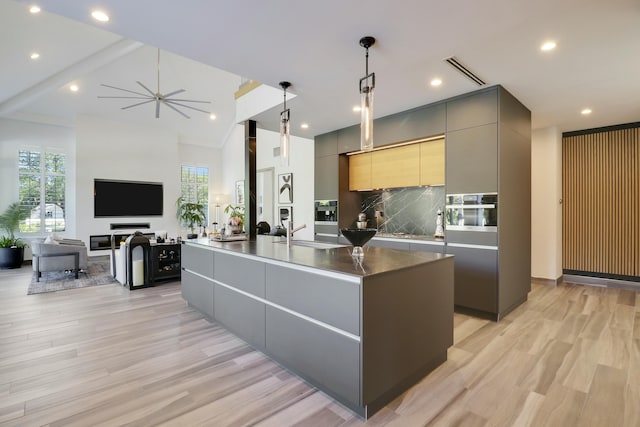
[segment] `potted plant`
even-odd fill
[[[196,226],[202,226],[205,222],[206,217],[203,204],[199,203],[186,202],[182,196],[176,200],[177,212],[177,217],[182,225],[188,228],[192,232],[187,235],[187,239],[193,239],[198,237],[198,234],[193,232]]]
[[[24,260],[24,249],[27,245],[18,238],[15,237],[15,233],[19,228],[19,223],[28,216],[28,211],[17,202],[9,205],[5,211],[0,217],[0,228],[5,233],[0,238],[0,269],[20,268]]]
[[[228,205],[225,209],[224,213],[229,215],[229,221],[228,225],[234,234],[238,234],[242,232],[244,223],[244,206],[237,205],[239,206]]]

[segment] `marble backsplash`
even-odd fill
[[[444,211],[445,197],[445,189],[443,185],[434,187],[415,187],[392,189],[377,192],[363,193],[362,212],[366,213],[369,221],[368,226],[372,228],[378,228],[379,233],[403,233],[407,234],[433,236],[435,232],[437,213],[438,208]],[[376,216],[376,211],[382,214]]]

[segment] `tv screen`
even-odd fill
[[[94,217],[126,217],[149,216],[163,216],[163,187],[162,183],[157,183],[95,179],[94,182]]]

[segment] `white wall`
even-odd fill
[[[297,227],[306,224],[306,228],[299,231],[295,234],[295,238],[303,240],[314,240],[314,140],[292,136],[290,146],[290,161],[288,167],[280,166],[280,157],[273,157],[273,149],[280,146],[280,133],[258,129],[257,134],[257,169],[262,169],[274,167],[274,185],[273,194],[276,213],[278,209],[278,174],[292,173],[293,183],[293,226]],[[278,222],[280,216],[276,215],[276,219]],[[277,224],[271,224],[272,228]]]
[[[562,276],[562,206],[560,202],[562,195],[562,136],[556,127],[534,130],[532,136],[532,277],[555,280]]]
[[[279,133],[257,129],[257,140],[256,169],[262,169],[274,167],[274,205],[277,210],[277,179],[279,174],[292,172],[293,176],[293,221],[295,227],[305,224],[308,227],[296,233],[296,239],[314,240],[314,214],[313,210],[314,192],[314,140],[292,136],[291,141],[290,166],[286,168],[281,166],[279,157],[273,158],[273,148],[279,147]],[[229,201],[234,202],[235,198],[235,182],[244,179],[244,126],[239,124],[223,147],[223,174],[224,192],[230,196]],[[272,228],[277,224],[270,224]]]
[[[220,188],[220,150],[180,144],[176,134],[152,127],[122,122],[116,122],[91,116],[79,116],[77,120],[77,172],[76,191],[78,202],[76,214],[77,219],[77,237],[88,243],[90,234],[110,234],[110,223],[141,222],[149,222],[151,226],[150,230],[166,230],[171,238],[185,231],[180,228],[177,220],[175,203],[180,194],[180,165],[184,163],[207,166],[213,173],[210,179],[210,188]],[[163,182],[164,202],[163,215],[159,217],[94,218],[93,205],[93,182],[95,178],[157,182]]]

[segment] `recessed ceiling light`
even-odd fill
[[[69,86],[69,89],[73,92],[77,92],[79,89],[79,87],[75,84],[73,84]]]
[[[299,126],[303,129],[308,129],[309,127],[310,126],[306,123],[303,123]]]
[[[552,50],[556,48],[556,43],[553,41],[548,41],[544,43],[543,43],[540,48],[543,51],[548,51]]]
[[[588,115],[592,113],[592,110],[588,108],[586,108],[581,111],[582,116],[583,115]]]
[[[352,110],[355,112],[359,112],[361,111],[361,107],[359,106],[354,106]]]
[[[39,58],[40,56],[41,55],[37,52],[34,52],[30,54],[30,58],[34,60]]]
[[[440,86],[442,84],[442,80],[438,78],[435,78],[430,81],[431,86],[432,86],[437,87],[435,86]]]
[[[214,120],[218,117],[214,114],[210,114],[210,116],[209,116],[211,120]]]
[[[29,11],[33,14],[39,13],[41,10],[41,8],[36,5],[34,5],[30,7]]]
[[[109,21],[110,18],[109,17],[105,12],[98,10],[96,10],[91,13],[91,15],[92,17],[97,20],[101,22],[105,22]]]

